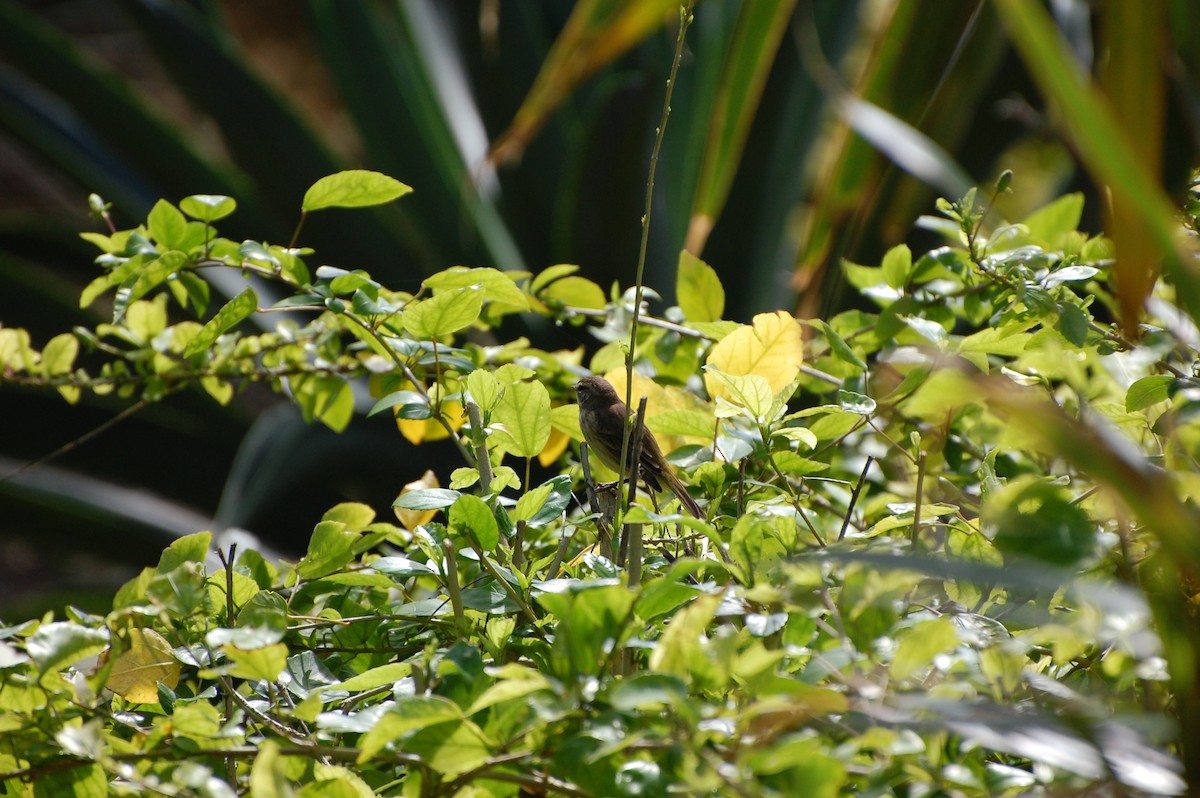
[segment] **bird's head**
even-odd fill
[[[574,387],[580,406],[606,406],[620,400],[613,386],[605,378],[598,376],[589,376],[581,379]]]

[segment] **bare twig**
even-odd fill
[[[655,178],[660,153],[671,108],[671,101],[678,71],[683,55],[686,32],[693,19],[694,0],[688,0],[686,7],[681,10],[680,23],[661,116],[657,129],[649,165],[642,222],[642,231],[635,282],[635,294],[631,321],[630,344],[626,359],[626,390],[625,400],[627,416],[623,432],[620,463],[625,464],[629,448],[630,429],[628,416],[631,412],[633,380],[633,367],[635,361],[638,327],[644,288],[643,284],[645,265],[647,257]]]
[[[854,509],[858,500],[865,481],[866,476],[874,460],[874,456],[868,456],[855,486],[852,492],[839,534],[837,540],[840,541],[844,538]]]

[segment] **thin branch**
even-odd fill
[[[591,511],[595,515],[601,553],[608,560],[613,560],[612,539],[612,531],[604,516],[591,474],[588,444],[584,441],[580,445],[581,462],[584,478],[585,490]],[[550,572],[554,574],[554,568]]]
[[[840,541],[844,538],[854,509],[858,500],[865,481],[866,476],[871,466],[874,461],[874,457],[869,455],[866,460],[857,482],[852,492],[839,534],[836,540]]]
[[[632,587],[640,583],[642,560],[642,524],[627,524],[623,524],[620,552],[621,564],[627,564],[628,584]],[[635,499],[638,480],[640,476],[640,456],[643,443],[645,417],[647,398],[643,396],[639,402],[630,450],[632,460],[628,487],[627,506],[633,506]]]
[[[493,477],[489,456],[486,444],[486,436],[483,426],[481,411],[476,402],[468,401],[465,405],[472,431],[471,439],[475,447],[475,455],[476,467],[480,475],[481,495],[485,495],[489,492]]]
[[[445,566],[446,586],[450,599],[454,615],[456,630],[461,635],[466,636],[469,630],[465,617],[461,589],[459,584],[455,545],[448,535],[443,541],[443,547],[445,551],[446,562]]]
[[[90,431],[72,440],[53,451],[14,470],[0,477],[0,483],[6,482],[73,450],[101,434],[150,404],[150,400],[142,399],[96,427]]]
[[[918,542],[919,536],[919,527],[921,520],[921,513],[924,488],[925,469],[927,454],[923,449],[919,453],[917,464],[918,471],[915,492],[915,501],[912,531],[912,543],[915,547]]]
[[[688,0],[686,7],[681,11],[680,24],[661,115],[650,159],[642,220],[642,230],[635,282],[635,294],[631,321],[630,344],[626,359],[626,389],[625,393],[626,417],[623,431],[620,464],[628,464],[629,439],[630,435],[629,416],[631,412],[633,381],[633,368],[635,360],[638,327],[644,288],[643,283],[647,254],[656,170],[668,120],[670,115],[672,98],[678,71],[682,59],[687,30],[693,19],[694,0]]]

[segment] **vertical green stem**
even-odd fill
[[[662,112],[650,160],[642,222],[642,229],[635,283],[635,293],[629,350],[626,359],[626,417],[622,445],[620,463],[625,464],[629,448],[630,425],[629,420],[637,336],[640,310],[643,299],[643,283],[645,263],[647,255],[655,176],[659,157],[671,108],[671,100],[684,47],[686,32],[693,19],[694,0],[688,0],[681,10],[679,29]]]
[[[480,478],[480,490],[481,496],[485,496],[489,492],[493,477],[489,456],[486,445],[486,438],[481,411],[476,403],[468,401],[465,405],[471,427],[471,440],[475,450],[475,459]]]

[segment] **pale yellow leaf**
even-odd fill
[[[180,667],[173,654],[173,647],[158,633],[150,629],[133,629],[129,631],[130,648],[115,659],[107,682],[106,687],[132,703],[157,703],[159,699],[157,686],[160,682],[172,690],[177,686],[180,674]]]
[[[403,527],[410,530],[415,529],[419,526],[430,521],[436,514],[438,510],[411,510],[393,506],[395,514]],[[418,480],[408,483],[402,488],[400,495],[413,491],[441,487],[436,475],[432,470],[427,470]]]
[[[798,321],[783,310],[755,315],[752,324],[739,327],[716,344],[709,353],[707,364],[731,376],[756,375],[765,378],[772,392],[778,394],[794,380],[803,361],[802,333]],[[734,400],[727,385],[714,375],[705,374],[705,385],[712,398],[722,397]]]

